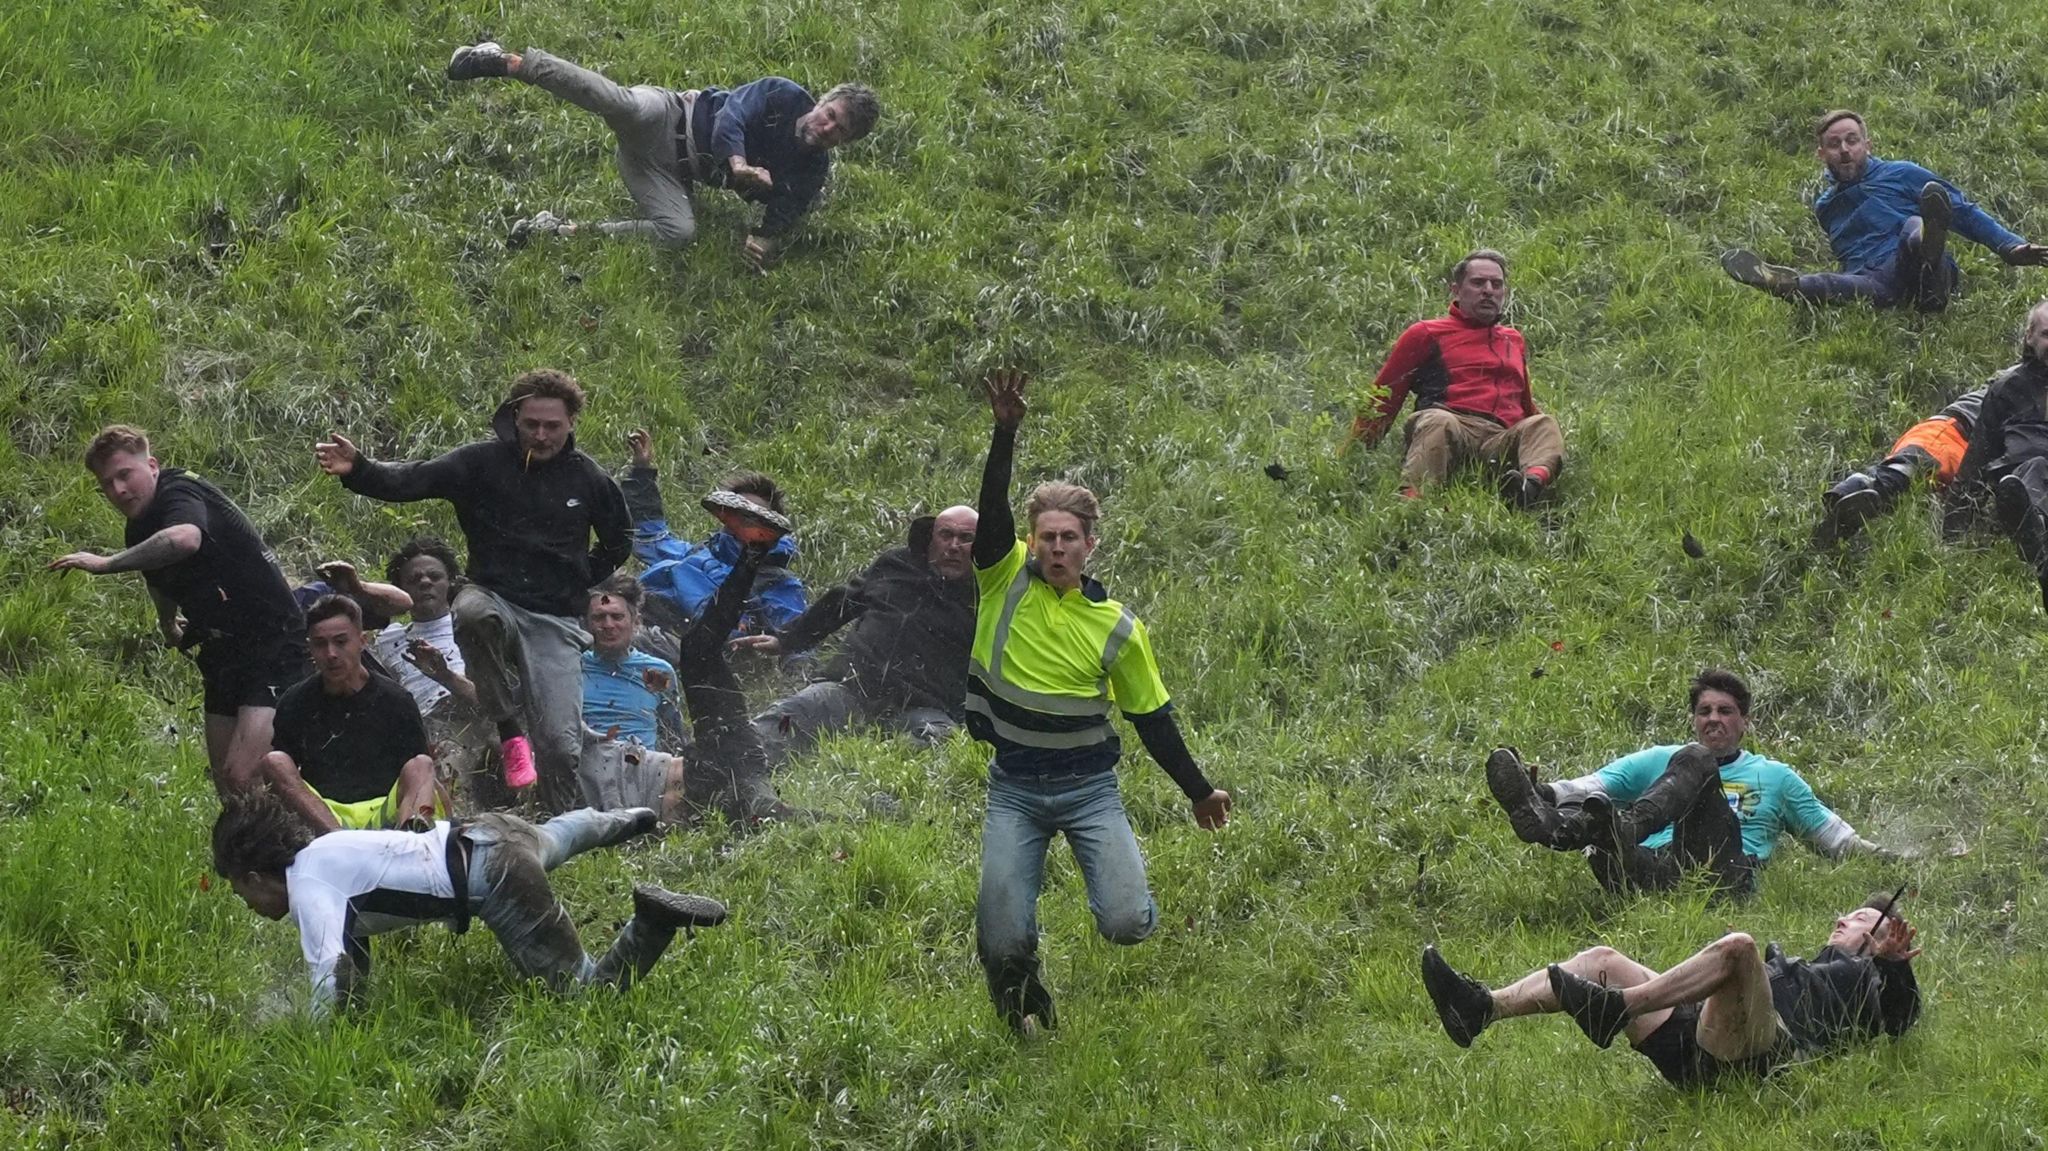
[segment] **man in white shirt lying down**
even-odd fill
[[[316,837],[268,791],[235,798],[225,806],[213,829],[214,868],[255,912],[276,921],[291,917],[299,931],[313,986],[315,1013],[355,1000],[369,972],[368,936],[434,920],[460,933],[474,916],[487,924],[520,974],[543,979],[557,992],[598,982],[624,988],[653,968],[679,929],[719,925],[728,913],[719,901],[642,884],[633,891],[634,913],[601,960],[584,952],[572,921],[548,885],[547,872],[586,850],[616,844],[656,828],[656,813],[648,809],[569,811],[537,826],[510,815],[490,812],[465,823],[437,822],[428,832],[339,831]]]

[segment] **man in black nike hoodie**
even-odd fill
[[[497,723],[509,787],[532,785],[538,760],[541,805],[552,812],[567,810],[581,802],[576,770],[581,748],[581,652],[590,640],[578,619],[586,590],[608,576],[629,556],[631,527],[622,493],[606,472],[574,445],[574,429],[585,395],[572,376],[542,368],[519,376],[493,418],[494,437],[419,463],[372,462],[340,434],[315,446],[319,466],[356,493],[387,502],[445,499],[453,506],[468,544],[468,583],[454,599],[455,635],[485,714]]]

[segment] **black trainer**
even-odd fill
[[[672,892],[654,885],[637,885],[633,891],[634,916],[673,929],[719,926],[728,918],[728,909],[717,900],[699,895]]]
[[[1547,969],[1550,985],[1562,1008],[1598,1047],[1607,1048],[1625,1027],[1629,1016],[1623,992],[1583,978],[1553,963]]]
[[[1456,971],[1440,955],[1432,944],[1423,949],[1421,960],[1422,979],[1448,1036],[1460,1047],[1470,1047],[1474,1040],[1494,1019],[1495,1011],[1492,993],[1485,985]]]
[[[1506,505],[1517,510],[1525,510],[1535,505],[1542,499],[1546,486],[1545,481],[1529,476],[1519,469],[1508,469],[1500,479],[1499,494]]]
[[[476,44],[458,47],[454,52],[446,68],[448,80],[463,81],[486,77],[503,77],[508,75],[506,56],[501,46],[495,42],[487,41]]]

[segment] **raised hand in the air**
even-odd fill
[[[631,455],[632,466],[636,468],[649,468],[654,466],[652,436],[644,429],[635,429],[627,434],[626,439]]]
[[[996,369],[983,379],[982,384],[997,425],[1008,430],[1016,430],[1028,410],[1025,395],[1030,376],[1019,369]]]

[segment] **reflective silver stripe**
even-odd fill
[[[1109,675],[1124,645],[1133,633],[1137,619],[1129,607],[1123,607],[1119,620],[1108,636],[1101,659],[1101,664],[1105,678]]]
[[[1031,577],[1028,565],[1020,565],[1020,570],[1005,594],[1005,598],[992,639],[989,666],[991,680],[999,680],[1003,658],[1014,616],[1029,586]]]
[[[987,701],[970,693],[966,700],[966,710],[980,716],[989,723],[995,734],[1010,742],[1029,747],[1059,750],[1094,746],[1106,741],[1115,735],[1107,722],[1074,732],[1040,732],[1014,726],[995,716]]]
[[[1046,714],[1106,718],[1110,715],[1110,705],[1106,699],[1053,695],[1034,692],[996,677],[977,660],[970,660],[970,674],[991,694],[1019,707]]]

